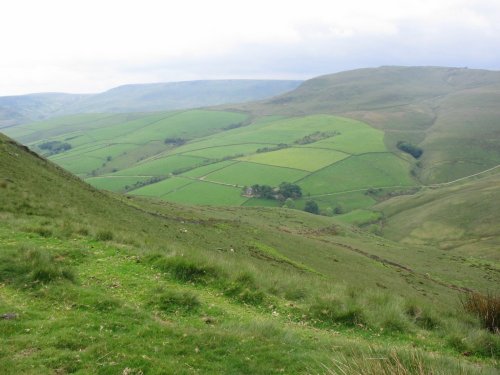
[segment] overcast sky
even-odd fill
[[[287,0],[174,0],[1,0],[0,8],[0,96],[37,92],[99,92],[126,83],[160,82],[201,79],[252,78],[279,79],[305,79],[322,74],[363,67],[386,65],[441,65],[500,70],[500,0],[342,0]]]

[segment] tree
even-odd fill
[[[315,214],[319,214],[319,208],[316,202],[312,200],[308,200],[305,205],[304,211]]]
[[[282,182],[279,186],[279,192],[283,197],[285,199],[290,198],[297,199],[295,198],[300,198],[302,196],[302,192],[300,186],[287,182]]]

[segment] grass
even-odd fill
[[[247,161],[267,165],[280,166],[282,167],[298,169],[312,172],[334,163],[347,157],[349,155],[338,152],[329,150],[309,148],[289,148],[272,152],[255,154],[250,156],[240,158],[239,160]]]
[[[180,177],[170,177],[160,182],[145,186],[131,191],[130,194],[137,195],[145,196],[160,197],[169,193],[177,190],[189,184],[193,183],[192,180]]]
[[[461,311],[456,290],[446,285],[447,273],[440,268],[452,268],[474,288],[485,290],[482,281],[488,272],[453,260],[452,255],[405,246],[344,226],[331,218],[314,216],[292,210],[256,207],[188,207],[101,192],[0,136],[0,169],[2,177],[0,200],[0,241],[2,245],[0,314],[16,317],[0,319],[0,372],[7,374],[70,372],[93,373],[193,373],[325,373],[326,365],[350,355],[353,346],[359,349],[359,366],[364,364],[373,349],[385,356],[392,352],[422,353],[425,364],[437,372],[454,373],[461,367],[472,373],[495,373],[499,345],[497,336],[482,328],[477,318]],[[413,273],[383,262],[381,258],[412,267]]]
[[[147,181],[150,177],[129,177],[125,176],[123,177],[115,176],[111,177],[105,176],[100,177],[88,178],[86,182],[99,189],[101,189],[118,192],[124,192],[128,190],[127,187],[130,188],[134,186],[135,184]]]
[[[242,187],[257,184],[265,184],[273,186],[277,186],[282,182],[294,182],[307,175],[308,172],[290,168],[285,168],[246,162],[240,162],[209,174],[206,176],[206,180],[237,185]]]
[[[380,154],[368,154],[360,156],[353,156],[343,160],[317,172],[299,181],[300,185],[306,193],[314,194],[324,194],[336,192],[346,192],[358,189],[368,189],[367,186],[374,188],[378,187],[401,186],[411,186],[415,184],[408,172],[407,163],[394,155],[389,153],[382,153]]]
[[[241,188],[223,185],[207,182],[198,181],[186,185],[178,190],[173,191],[162,196],[162,199],[180,203],[193,204],[204,204],[209,205],[216,201],[220,205],[238,205],[244,202],[247,198],[241,196]]]

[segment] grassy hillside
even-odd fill
[[[420,251],[411,245],[403,247],[342,225],[331,219],[283,209],[249,208],[193,208],[100,192],[7,138],[0,135],[0,241],[2,245],[0,268],[1,291],[0,298],[0,368],[2,373],[194,373],[359,373],[357,368],[402,367],[444,374],[495,373],[500,347],[497,335],[487,333],[473,316],[461,311],[458,296],[460,286],[483,291],[498,282],[498,273],[473,267],[441,250]]]
[[[492,268],[499,270],[500,259],[498,250],[500,235],[498,221],[500,194],[500,176],[498,169],[485,176],[469,181],[464,181],[440,187],[428,188],[414,195],[398,197],[379,204],[374,208],[381,211],[384,216],[382,232],[385,236],[406,244],[417,244],[437,247],[448,250],[453,254],[470,258],[472,264],[491,263]]]
[[[48,93],[0,97],[0,128],[69,114],[94,113],[146,112],[185,109],[265,99],[295,89],[302,81],[284,80],[213,80],[211,81],[194,81],[163,83],[126,85],[117,87],[102,93],[81,95],[77,94]]]
[[[226,106],[227,109],[245,110],[255,114],[292,116],[319,113],[330,113],[361,120],[383,131],[385,144],[391,150],[395,150],[398,141],[407,141],[421,147],[424,152],[415,172],[424,183],[447,182],[500,164],[500,141],[498,137],[498,103],[500,92],[500,72],[460,68],[430,67],[382,67],[356,70],[318,77],[307,81],[295,90],[266,101],[238,106]]]

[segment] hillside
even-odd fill
[[[59,111],[65,106],[69,105],[83,97],[83,95],[64,94],[54,93],[47,93],[45,94],[36,94],[16,96],[6,96],[0,97],[0,129],[19,124],[33,121],[37,121],[51,116]]]
[[[483,291],[498,283],[498,272],[474,267],[442,250],[404,246],[359,231],[327,218],[285,209],[261,208],[200,208],[103,193],[0,134],[0,242],[2,246],[0,269],[1,294],[0,299],[0,371],[5,374],[29,373],[196,373],[358,373],[364,369],[419,368],[436,373],[495,373],[500,347],[499,337],[480,328],[478,320],[460,311],[457,293],[464,287]],[[382,362],[373,362],[373,357],[380,357]]]
[[[500,142],[498,132],[500,113],[497,105],[500,99],[500,72],[462,68],[432,67],[383,67],[356,70],[318,77],[307,81],[295,90],[269,100],[235,107],[227,107],[262,115],[282,115],[287,116],[320,113],[329,113],[357,119],[384,131],[384,141],[389,149],[394,150],[398,141],[408,141],[420,146],[424,152],[415,172],[424,183],[433,183],[450,181],[500,164]]]
[[[500,259],[498,249],[500,242],[500,230],[498,226],[500,207],[500,176],[498,169],[480,178],[455,183],[448,186],[434,187],[427,188],[414,195],[397,197],[376,205],[373,209],[382,211],[384,218],[381,232],[385,236],[405,244],[417,244],[437,247],[448,250],[454,254],[467,257],[472,256],[487,262],[491,260],[498,266]]]
[[[46,93],[16,96],[0,97],[0,128],[63,115],[81,113],[106,113],[162,111],[210,106],[228,103],[234,103],[264,99],[286,92],[297,87],[302,81],[272,80],[213,80],[209,81],[195,81],[143,84],[135,84],[120,86],[102,93],[94,94],[56,94]]]

